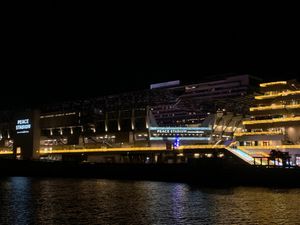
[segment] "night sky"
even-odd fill
[[[25,31],[20,39],[14,33],[6,37],[1,70],[1,89],[2,101],[1,108],[12,108],[22,106],[37,106],[43,103],[83,98],[143,89],[148,88],[151,83],[179,79],[187,83],[192,82],[197,82],[217,74],[250,74],[260,77],[266,81],[291,79],[300,77],[299,61],[299,35],[292,23],[279,24],[280,20],[268,21],[257,21],[253,24],[251,20],[241,24],[226,20],[211,20],[205,24],[197,16],[180,20],[143,21],[135,20],[126,21],[109,18],[98,23],[92,23],[90,19],[82,23],[81,19],[61,18],[62,11],[57,10],[57,6],[39,32],[32,32]],[[195,21],[196,17],[200,22]]]

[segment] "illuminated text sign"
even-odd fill
[[[19,119],[21,120],[17,120],[17,123],[16,128],[17,134],[25,133],[29,133],[29,132],[31,128],[30,120],[28,119]]]
[[[150,134],[150,140],[176,140],[177,137],[181,140],[210,140],[210,134],[213,128],[209,127],[151,127],[149,128]]]

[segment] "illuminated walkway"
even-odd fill
[[[124,148],[126,147],[120,148],[90,148],[70,149],[60,149],[46,150],[42,149],[40,150],[40,154],[53,154],[74,153],[94,153],[117,152],[121,152],[128,151],[126,152],[145,151],[162,151],[183,150],[187,150],[208,149],[221,149],[226,147],[223,145],[182,145],[175,149],[169,150],[165,149],[167,148],[163,146],[157,147],[130,147]],[[1,156],[2,155],[8,155],[13,154],[13,151],[0,151]]]
[[[230,147],[223,145],[182,145],[175,149],[170,150],[166,149],[167,148],[163,146],[155,147],[130,147],[124,148],[126,147],[120,148],[93,148],[71,149],[60,149],[48,150],[40,149],[40,155],[62,154],[75,153],[105,153],[109,152],[113,153],[122,152],[133,152],[150,151],[148,152],[155,151],[168,151],[179,150],[183,151],[187,150],[189,151],[193,150],[208,149],[225,149],[229,151],[233,154],[240,158],[251,165],[254,165],[254,159],[255,155],[261,155],[261,157],[266,157],[265,159],[262,159],[262,165],[268,165],[268,161],[267,158],[270,155],[262,150],[270,150],[274,149],[281,150],[300,150],[300,145],[291,145],[269,146],[240,146],[237,148]],[[4,150],[0,151],[0,155],[12,155],[13,151]],[[274,165],[273,161],[269,161],[269,165]]]
[[[95,153],[100,152],[98,153],[105,152],[121,152],[128,151],[126,152],[143,151],[172,151],[172,150],[168,150],[163,146],[159,147],[138,147],[118,148],[101,148],[81,149],[65,149],[45,150],[40,150],[40,154],[51,154],[72,153],[90,153],[94,152]],[[185,145],[181,146],[173,150],[188,150],[205,149],[221,149],[226,147],[223,145]]]
[[[246,162],[252,165],[254,164],[254,158],[244,151],[240,149],[236,148],[234,148],[226,147],[226,149],[235,155],[242,159]]]

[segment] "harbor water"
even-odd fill
[[[261,224],[300,224],[299,216],[300,212],[300,189],[288,189],[253,187],[211,188],[204,188],[182,183],[143,181],[126,181],[97,179],[51,178],[10,177],[0,178],[0,224],[46,224],[140,224]]]

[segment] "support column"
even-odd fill
[[[119,109],[118,113],[118,117],[117,121],[118,127],[118,131],[121,131],[121,112]]]
[[[108,132],[108,114],[106,111],[105,118],[105,132]]]
[[[131,129],[134,130],[135,130],[135,110],[133,107],[131,115]]]

